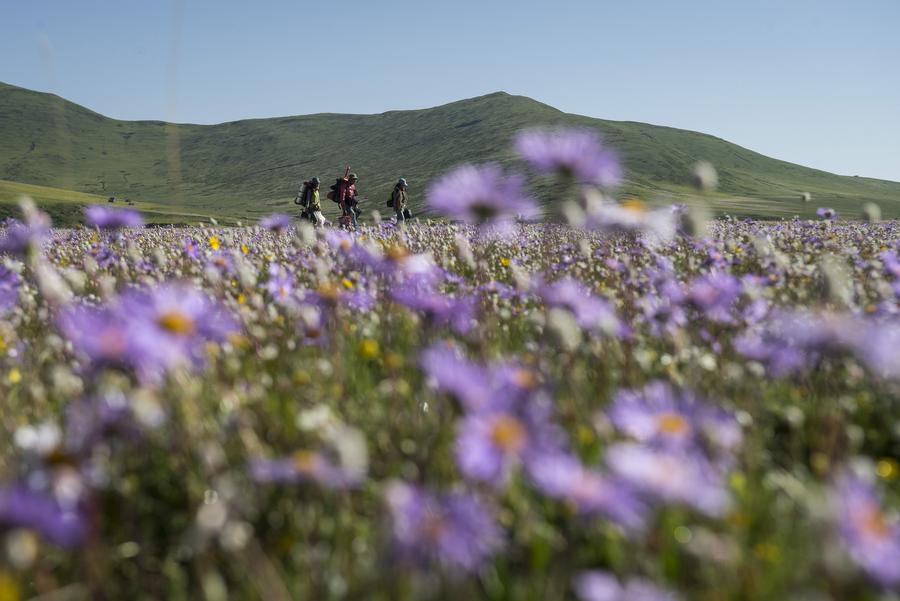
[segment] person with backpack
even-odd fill
[[[357,194],[356,184],[358,180],[357,174],[349,172],[349,167],[346,168],[344,176],[338,179],[331,189],[327,197],[339,204],[342,213],[340,222],[343,227],[358,227],[358,210],[359,200]]]
[[[325,225],[325,218],[321,211],[319,192],[320,181],[318,177],[314,177],[309,180],[304,182],[300,191],[297,195],[294,202],[302,207],[301,218],[307,219],[319,227]]]
[[[408,218],[412,216],[407,206],[408,204],[408,184],[405,178],[400,178],[392,192],[389,204],[395,211],[397,224],[402,223]]]

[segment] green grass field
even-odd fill
[[[56,226],[64,226],[73,225],[80,222],[83,216],[83,208],[91,204],[107,204],[108,197],[51,187],[0,180],[0,219],[7,217],[19,217],[17,202],[24,197],[30,198],[42,207],[51,217]],[[140,211],[148,222],[153,223],[190,224],[209,220],[210,215],[175,211],[170,207],[156,203],[141,201],[133,204],[132,208]],[[111,206],[119,207],[126,206],[121,199]],[[225,217],[224,223],[236,222],[236,219]]]
[[[698,159],[714,162],[721,176],[719,194],[708,201],[715,212],[771,218],[813,215],[817,206],[831,206],[845,216],[858,216],[865,201],[878,202],[887,218],[900,215],[900,183],[857,177],[840,176],[773,159],[706,134],[634,122],[616,122],[567,114],[528,98],[498,93],[422,110],[388,112],[376,115],[346,115],[328,114],[249,120],[212,125],[169,124],[155,121],[128,122],[111,119],[52,95],[0,84],[0,178],[98,195],[128,197],[157,210],[251,220],[274,211],[289,211],[300,181],[317,174],[326,185],[349,164],[361,176],[360,191],[369,201],[365,209],[383,209],[383,200],[398,176],[411,181],[414,212],[425,215],[424,194],[429,182],[459,163],[493,161],[515,168],[518,162],[509,145],[516,131],[533,126],[579,126],[597,129],[623,155],[628,179],[620,194],[638,196],[652,204],[684,199],[689,193],[690,168]],[[554,202],[560,192],[539,181],[535,186],[543,202]],[[804,192],[812,193],[812,202],[804,204],[800,199]]]

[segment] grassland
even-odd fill
[[[19,216],[17,206],[18,201],[25,196],[31,198],[49,214],[57,226],[74,225],[82,220],[84,207],[93,204],[107,204],[108,198],[92,194],[57,188],[0,180],[0,219]],[[133,204],[133,208],[140,211],[149,223],[162,224],[189,224],[207,221],[211,215],[176,211],[171,207],[151,202],[141,201]],[[222,218],[223,223],[237,223],[237,219],[226,217]],[[120,198],[114,206],[122,206],[123,202]]]
[[[368,115],[326,114],[240,121],[213,125],[172,124],[155,121],[121,121],[108,118],[55,96],[0,84],[0,178],[102,196],[128,197],[163,210],[250,220],[277,210],[289,210],[299,182],[316,174],[326,183],[348,164],[361,175],[361,191],[370,201],[367,208],[381,208],[393,182],[402,175],[412,182],[414,212],[427,215],[423,201],[428,182],[458,163],[493,161],[512,167],[517,164],[509,143],[514,133],[526,127],[563,125],[596,128],[621,152],[629,179],[620,194],[636,195],[654,204],[683,199],[689,194],[690,167],[698,160],[709,160],[719,168],[720,193],[706,200],[715,212],[773,218],[813,214],[817,206],[831,206],[847,217],[859,215],[865,201],[877,202],[887,217],[900,216],[900,183],[857,177],[840,176],[773,159],[706,134],[634,122],[616,122],[567,114],[528,98],[497,93],[428,109]],[[543,203],[557,201],[559,192],[543,182],[535,182]],[[813,195],[810,204],[801,202],[803,192]]]

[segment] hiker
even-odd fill
[[[407,207],[408,201],[408,184],[405,178],[400,178],[395,186],[391,195],[391,205],[395,212],[397,223],[403,223],[407,218],[412,217]]]
[[[301,214],[301,218],[307,219],[319,227],[325,225],[325,218],[321,211],[319,192],[320,181],[318,177],[314,177],[309,180],[304,182],[300,191],[295,199],[295,203],[304,208]]]
[[[341,220],[342,225],[349,226],[351,223],[354,228],[358,227],[358,207],[359,201],[357,195],[356,185],[358,178],[355,173],[350,173],[339,181],[337,191],[337,201],[341,208],[342,213]]]

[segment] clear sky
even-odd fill
[[[339,2],[272,0],[4,0],[0,6],[0,81],[55,93],[111,117],[209,123],[248,118],[326,112],[375,113],[393,109],[422,108],[500,90],[529,96],[569,112],[617,120],[634,120],[707,132],[771,156],[847,175],[858,174],[900,181],[900,0],[544,0],[343,0]]]

